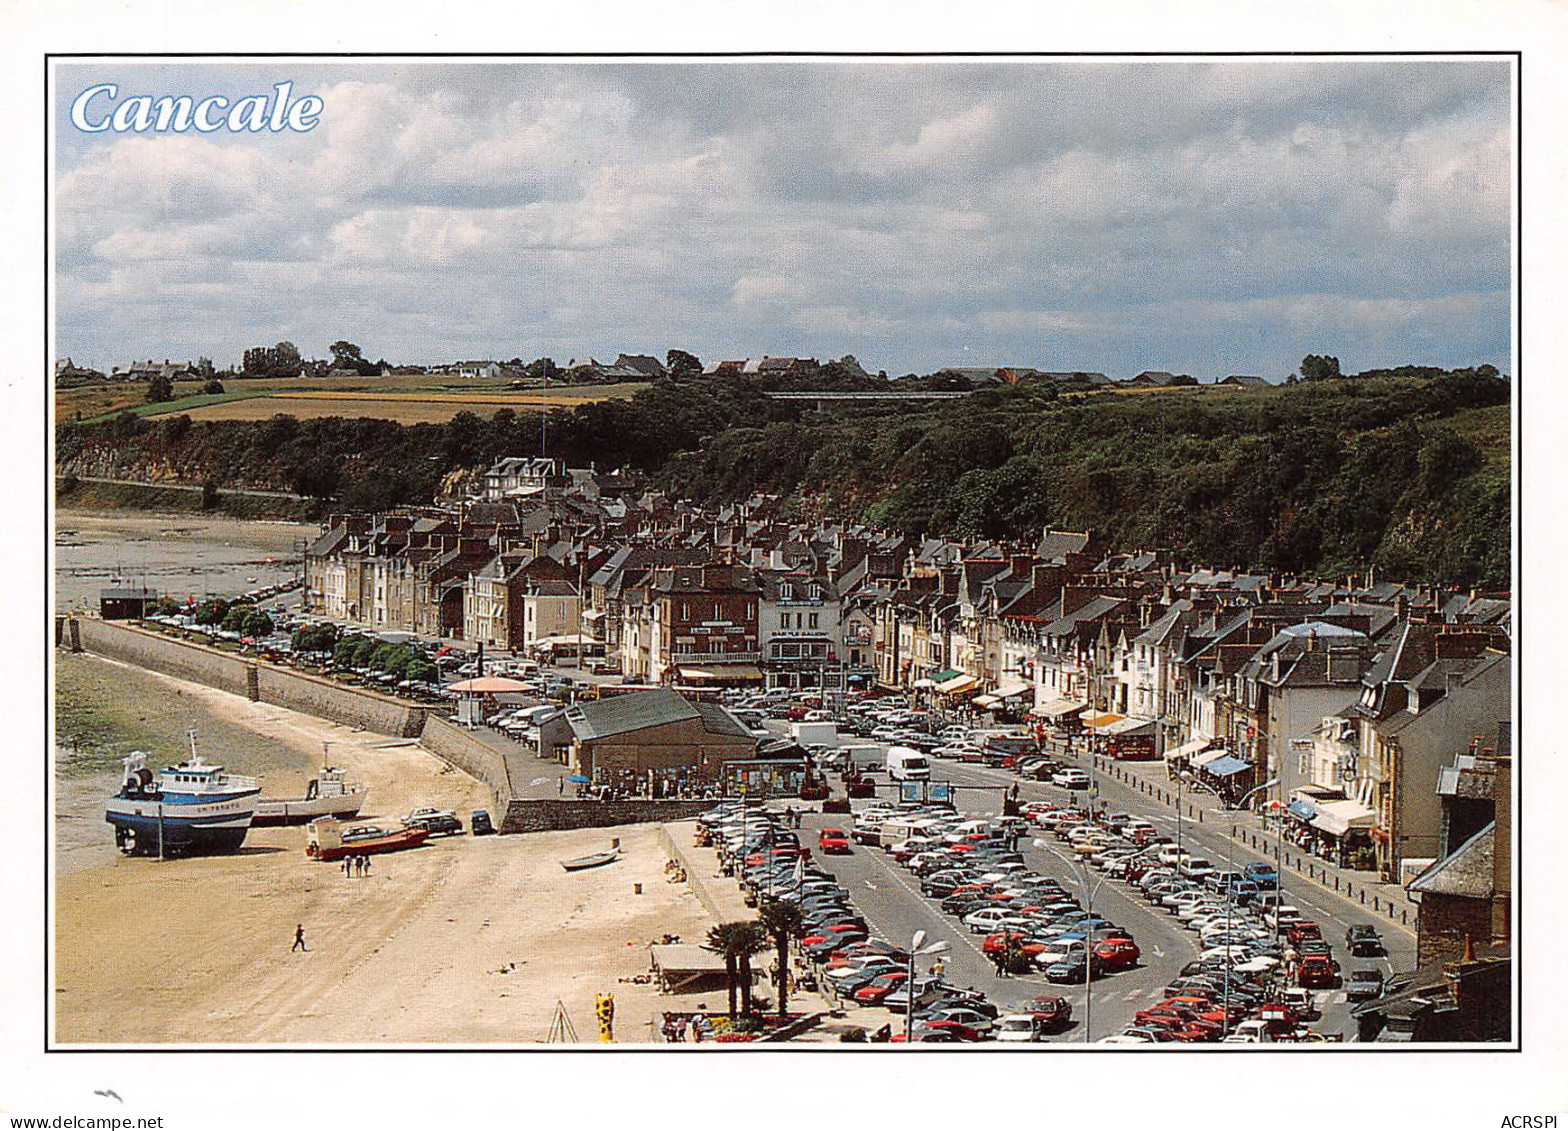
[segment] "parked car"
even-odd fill
[[[1385,949],[1376,927],[1371,924],[1361,923],[1348,926],[1345,935],[1347,945],[1352,956],[1359,957],[1371,957],[1383,955]]]
[[[1354,969],[1350,974],[1346,988],[1346,996],[1350,1001],[1365,1000],[1381,996],[1384,984],[1384,976],[1382,970],[1375,968]]]
[[[1258,885],[1259,889],[1270,889],[1276,887],[1278,883],[1278,873],[1273,865],[1260,862],[1255,862],[1247,864],[1242,872],[1245,878]]]
[[[462,834],[463,827],[459,819],[451,811],[442,811],[429,808],[419,808],[410,812],[402,821],[403,827],[423,827],[433,836]]]
[[[819,833],[819,849],[826,854],[849,854],[851,850],[848,836],[844,830],[836,827],[822,829]]]
[[[487,810],[480,809],[472,811],[470,823],[470,831],[472,835],[477,836],[494,834],[496,830],[493,825],[491,817]]]

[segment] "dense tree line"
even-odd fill
[[[1490,370],[1388,372],[1379,380],[1309,379],[1292,385],[1176,396],[1062,395],[1054,386],[1031,382],[982,388],[966,398],[931,404],[882,404],[824,415],[801,403],[772,401],[749,379],[700,377],[683,364],[684,377],[657,382],[636,396],[550,412],[542,430],[544,450],[574,466],[637,467],[682,496],[709,503],[761,492],[785,495],[791,515],[837,514],[912,534],[1030,538],[1046,524],[1100,531],[1112,547],[1167,547],[1212,564],[1336,576],[1375,564],[1388,576],[1500,587],[1508,585],[1511,508],[1507,441],[1509,385]],[[290,490],[331,501],[331,508],[369,511],[430,500],[449,472],[541,450],[540,417],[503,410],[488,420],[463,412],[444,425],[405,426],[366,418],[195,423],[184,417],[59,426],[56,449],[62,472],[80,471],[78,460],[110,449],[128,472],[139,464],[172,468],[187,481]]]

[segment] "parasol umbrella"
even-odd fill
[[[574,784],[591,784],[592,779],[582,774],[574,774],[567,778],[567,781]]]
[[[471,694],[494,694],[524,691],[529,689],[528,685],[516,680],[492,676],[486,676],[449,684],[449,689],[460,693]]]

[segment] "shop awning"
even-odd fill
[[[976,696],[972,701],[973,705],[982,709],[990,709],[1000,702],[999,698],[992,694]]]
[[[965,675],[958,676],[939,682],[936,689],[943,694],[963,694],[977,689],[981,686],[979,679]]]
[[[1055,697],[1032,708],[1030,714],[1038,717],[1049,718],[1059,718],[1083,709],[1083,702],[1061,697]]]
[[[755,664],[709,664],[702,667],[679,667],[677,670],[679,681],[695,683],[750,682],[760,682],[763,678],[763,674]]]
[[[1210,775],[1221,777],[1228,777],[1251,769],[1250,763],[1232,756],[1226,755],[1203,764],[1203,770]]]
[[[934,684],[939,685],[962,675],[958,670],[949,668],[933,673],[930,678]]]
[[[1005,681],[989,694],[999,701],[1012,698],[1032,692],[1032,685],[1026,682],[1014,680],[1015,681]]]
[[[1356,801],[1347,800],[1324,804],[1318,808],[1316,814],[1310,821],[1313,826],[1334,837],[1342,837],[1352,829],[1372,828],[1376,823],[1376,812]]]
[[[1125,717],[1112,713],[1097,713],[1091,714],[1086,712],[1083,720],[1086,727],[1098,731],[1120,721]]]
[[[1315,815],[1317,810],[1308,800],[1297,798],[1288,804],[1287,811],[1291,814],[1305,821],[1310,821]]]
[[[912,688],[919,690],[934,688],[936,685],[934,680],[925,677],[914,680],[911,684]]]
[[[1128,716],[1120,719],[1106,726],[1097,728],[1101,734],[1108,736],[1127,736],[1147,734],[1152,734],[1155,720]]]
[[[1190,758],[1191,764],[1195,767],[1203,767],[1212,762],[1227,755],[1227,751],[1223,748],[1217,748],[1198,754]]]
[[[1210,745],[1210,740],[1206,738],[1197,738],[1181,745],[1166,750],[1163,757],[1167,760],[1188,759],[1203,752]]]

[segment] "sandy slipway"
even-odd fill
[[[598,830],[488,838],[455,837],[378,859],[369,878],[355,878],[305,857],[303,829],[253,829],[240,855],[169,862],[123,858],[56,877],[54,1041],[66,1044],[289,1042],[317,1043],[543,1041],[559,999],[582,1037],[591,1041],[594,994],[615,993],[619,1039],[646,1040],[656,1013],[693,1004],[657,995],[650,985],[622,981],[648,972],[647,943],[669,932],[699,942],[713,921],[686,886],[668,883],[658,825],[618,827],[624,855],[615,865],[579,875],[562,872],[558,860],[605,848],[610,832]],[[328,739],[333,760],[371,788],[366,817],[387,819],[425,804],[462,811],[484,806],[485,788],[413,744],[345,728],[196,685],[155,677],[274,741],[317,755]],[[308,953],[290,952],[295,924],[304,924]]]

